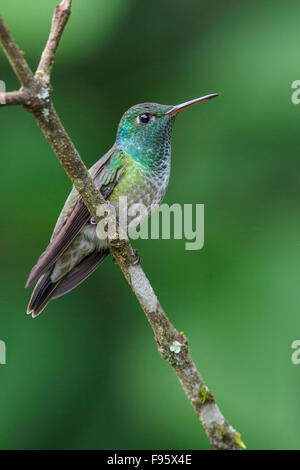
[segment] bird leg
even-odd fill
[[[133,248],[133,251],[136,257],[136,259],[133,263],[133,265],[137,265],[140,264],[141,260],[141,256],[138,254],[138,250]],[[118,264],[116,260],[115,259],[114,257],[112,261],[114,265],[115,264]]]

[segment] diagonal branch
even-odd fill
[[[141,266],[134,264],[136,258],[131,246],[127,240],[121,240],[117,237],[109,240],[110,249],[138,300],[153,330],[158,350],[162,358],[168,362],[175,372],[188,398],[203,426],[211,444],[214,449],[239,449],[245,447],[240,438],[240,434],[235,431],[226,421],[219,409],[212,393],[210,393],[195,365],[190,354],[186,337],[177,331],[168,319],[154,291]],[[92,216],[98,221],[97,208],[101,204],[106,204],[105,200],[97,189],[74,145],[65,130],[55,110],[50,98],[50,71],[58,44],[70,14],[71,0],[63,0],[55,9],[49,38],[39,64],[37,71],[34,76],[4,22],[0,20],[0,41],[16,74],[27,91],[6,93],[6,104],[21,104],[32,113],[59,160],[81,196]],[[107,203],[107,212],[111,214],[111,209]]]

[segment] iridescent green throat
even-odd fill
[[[135,120],[125,118],[120,124],[117,135],[116,145],[131,156],[133,159],[141,164],[151,173],[160,172],[167,164],[170,158],[171,152],[171,135],[175,116],[171,115],[163,115],[158,117],[150,124],[144,127],[137,124]]]

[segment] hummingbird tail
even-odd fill
[[[51,277],[51,271],[46,272],[39,280],[34,289],[27,309],[28,314],[32,313],[32,316],[35,317],[41,313],[51,299],[53,292],[57,286],[58,282],[52,284]]]
[[[53,283],[51,280],[52,269],[43,274],[38,281],[33,291],[28,307],[27,312],[28,314],[32,313],[32,317],[38,316],[45,308],[50,300],[57,298],[72,290],[87,278],[104,260],[110,252],[106,249],[101,251],[95,251],[84,259],[71,271],[58,281]]]

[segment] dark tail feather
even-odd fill
[[[51,299],[57,298],[72,290],[91,274],[104,260],[109,253],[109,249],[101,252],[97,252],[95,251],[88,256],[83,260],[68,274],[57,282],[53,283],[50,278],[52,270],[44,274],[39,280],[34,289],[28,306],[27,313],[35,317],[41,313],[47,305]]]
[[[51,299],[53,292],[57,286],[58,283],[52,283],[50,276],[52,272],[47,272],[40,278],[33,291],[27,310],[28,314],[32,313],[32,316],[35,317],[41,313]]]

